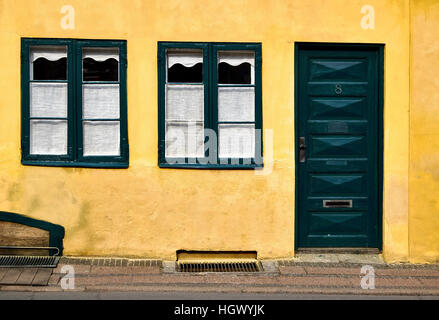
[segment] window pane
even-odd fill
[[[83,48],[83,81],[119,81],[119,48]]]
[[[83,121],[83,156],[115,156],[120,155],[120,121]]]
[[[166,136],[165,157],[204,157],[204,123],[174,122],[170,122],[166,124]]]
[[[30,120],[30,154],[53,155],[63,155],[67,154],[67,120]]]
[[[83,84],[83,118],[88,119],[116,119],[120,117],[120,95],[119,84]]]
[[[254,121],[255,117],[255,91],[254,87],[218,87],[218,117],[219,121]]]
[[[68,93],[67,87],[67,83],[30,83],[30,113],[31,117],[67,117],[67,97]]]
[[[166,85],[166,119],[169,120],[203,121],[204,109],[204,85]]]
[[[254,158],[255,154],[255,124],[219,124],[219,158]]]
[[[218,84],[254,84],[254,52],[250,51],[218,51]]]
[[[167,67],[168,69],[167,80],[170,84],[171,82],[178,83],[199,83],[203,82],[203,59],[202,50],[181,50],[176,49],[172,50],[167,50]]]
[[[32,80],[67,80],[67,48],[64,46],[34,46],[30,48],[30,72]]]

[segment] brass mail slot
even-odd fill
[[[353,201],[351,200],[323,200],[323,207],[326,208],[352,208]]]

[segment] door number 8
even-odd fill
[[[335,93],[338,95],[342,94],[343,90],[342,92],[342,88],[340,84],[336,84],[338,85],[335,85]]]

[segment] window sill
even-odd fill
[[[159,163],[159,167],[162,168],[186,169],[205,169],[210,170],[214,169],[223,170],[225,169],[230,170],[248,170],[261,169],[263,168],[263,164],[241,164],[237,165],[227,164],[206,164],[208,165],[202,164],[175,164],[163,163]]]
[[[103,162],[99,163],[99,162],[94,163],[88,162],[71,162],[49,161],[42,161],[26,160],[22,160],[22,165],[29,166],[57,167],[65,167],[88,168],[96,168],[119,169],[125,169],[129,167],[129,163],[123,162],[120,163],[116,162]]]

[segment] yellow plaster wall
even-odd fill
[[[408,259],[409,63],[409,0],[275,0],[129,0],[45,0],[0,0],[0,140],[0,210],[16,212],[63,225],[66,229],[65,255],[120,255],[175,259],[177,250],[257,251],[259,258],[293,257],[294,250],[294,41],[320,42],[384,43],[386,47],[385,67],[384,240],[384,256],[387,261],[404,261]],[[34,167],[20,165],[20,37],[111,39],[126,39],[128,48],[128,121],[130,152],[130,168],[121,170]],[[263,129],[273,129],[274,144],[264,143],[265,153],[273,149],[274,161],[272,173],[265,175],[255,175],[253,171],[235,171],[159,169],[157,165],[157,41],[261,42],[263,54]],[[75,30],[62,30],[60,8],[67,3],[75,8]],[[375,30],[361,29],[362,6],[367,4],[375,7]]]
[[[410,132],[410,218],[409,222],[410,258],[411,262],[439,262],[439,0],[412,0],[411,7],[412,32],[411,83]]]

